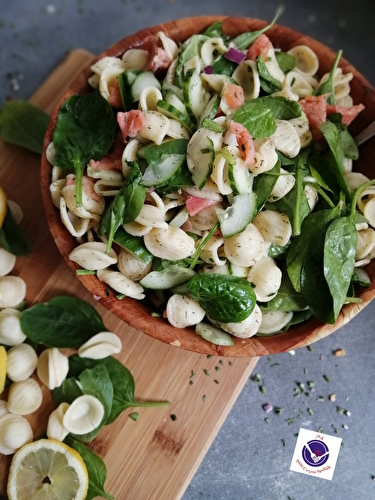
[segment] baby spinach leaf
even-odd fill
[[[187,287],[188,291],[192,298],[198,301],[203,309],[207,312],[211,319],[225,323],[242,321],[248,317],[254,309],[256,301],[255,293],[250,283],[245,279],[234,276],[230,276],[215,274],[200,274],[195,276],[188,282]]]
[[[23,231],[16,221],[10,208],[8,204],[5,217],[2,225],[0,228],[0,245],[6,250],[10,253],[17,256],[22,256],[27,254],[31,252],[32,250],[30,243],[28,239]]]
[[[339,113],[332,113],[328,115],[328,120],[333,123],[334,123],[337,128],[340,132],[342,145],[345,157],[350,159],[357,160],[359,155],[357,146],[346,125],[342,124],[342,115]]]
[[[210,37],[217,37],[222,38],[223,36],[222,27],[222,23],[221,21],[217,21],[212,24],[204,31],[203,35]]]
[[[58,296],[45,303],[39,303],[21,312],[20,320],[21,328],[25,335],[33,341],[39,343],[52,347],[57,347],[61,348],[70,347],[79,347],[97,333],[107,330],[103,323],[101,316],[90,304],[83,300],[78,298],[67,296]]]
[[[344,158],[344,153],[342,144],[341,135],[339,131],[336,126],[332,123],[327,121],[319,126],[327,142],[330,149],[333,169],[336,178],[341,190],[349,201],[351,198],[351,194],[343,175]]]
[[[268,138],[271,135],[276,131],[276,125],[272,113],[269,108],[262,104],[258,104],[258,99],[247,102],[236,111],[233,117],[234,121],[245,126],[253,138],[260,139]]]
[[[46,133],[50,118],[46,113],[28,102],[20,100],[12,100],[6,102],[2,107],[0,115],[1,136],[5,142],[24,148],[36,153],[41,154],[43,150],[44,137]]]
[[[78,384],[76,379],[74,377],[66,378],[60,386],[55,388],[52,392],[53,399],[55,404],[56,408],[63,402],[70,404],[76,399],[81,396],[83,393]]]
[[[282,86],[281,82],[273,77],[271,75],[268,70],[266,66],[262,55],[259,55],[256,62],[259,75],[261,88],[268,94],[273,94],[273,93],[281,90]]]
[[[317,318],[326,323],[333,324],[335,321],[333,310],[333,299],[326,280],[324,276],[324,249],[326,232],[329,224],[325,224],[315,231],[313,243],[308,246],[302,267],[301,274],[301,291],[312,312]]]
[[[256,195],[257,209],[257,213],[261,210],[267,201],[275,185],[277,180],[280,173],[280,161],[277,161],[276,165],[268,172],[263,173],[262,175],[258,175],[254,177],[253,186],[253,191]]]
[[[212,65],[213,71],[214,74],[218,74],[225,75],[230,77],[231,76],[238,65],[234,62],[229,60],[223,55],[219,55],[213,63]]]
[[[301,106],[298,102],[287,99],[282,96],[266,96],[257,98],[257,103],[261,104],[267,107],[272,113],[274,119],[287,120],[300,117],[302,113],[302,109]],[[288,160],[293,164],[293,160],[289,159],[285,159]]]
[[[324,249],[324,275],[333,299],[333,312],[335,321],[345,301],[354,270],[355,258],[357,239],[357,233],[354,220],[350,217],[342,217],[332,221],[328,227],[325,238]]]
[[[340,192],[340,187],[338,184],[337,179],[332,170],[330,162],[323,156],[318,154],[314,154],[309,157],[308,162],[311,174],[321,187],[339,196]]]
[[[159,161],[163,155],[178,154],[185,155],[189,141],[188,139],[172,139],[174,140],[167,141],[159,145],[154,144],[146,146],[143,151],[145,157],[148,163],[155,161]]]
[[[342,52],[343,51],[339,50],[336,56],[327,81],[319,85],[314,91],[314,95],[318,96],[326,94],[330,94],[327,98],[327,103],[331,105],[335,104],[334,82],[334,78],[335,74]]]
[[[291,54],[280,51],[276,51],[275,54],[276,59],[280,68],[285,74],[294,69],[297,65],[297,59]]]
[[[317,212],[310,213],[302,223],[301,234],[293,239],[287,256],[287,271],[292,284],[294,288],[297,292],[301,292],[301,277],[302,267],[305,260],[308,249],[314,241],[316,231],[323,226],[325,226],[331,221],[341,214],[338,206],[333,209],[322,210]]]
[[[183,69],[185,62],[195,56],[200,56],[200,51],[202,46],[205,41],[209,40],[208,36],[200,34],[195,34],[189,39],[188,43],[183,45],[182,49],[179,54],[175,72],[174,84],[181,88],[184,77],[183,76]]]
[[[86,368],[90,368],[99,363],[106,367],[113,386],[113,399],[111,412],[106,421],[106,425],[112,423],[118,416],[123,411],[128,408],[137,406],[142,407],[156,407],[169,406],[171,403],[164,401],[153,401],[147,402],[135,401],[134,397],[135,385],[133,377],[130,371],[119,361],[112,357],[108,357],[98,360],[92,360],[88,358],[81,358],[77,355],[74,355],[69,358],[69,376],[73,376],[78,377],[81,372]]]
[[[53,140],[56,152],[55,157],[56,165],[63,169],[70,169],[74,168],[76,176],[76,206],[82,206],[82,179],[84,170],[90,159],[100,160],[112,145],[116,132],[116,121],[111,107],[105,98],[97,90],[84,95],[73,95],[63,103],[59,111],[53,136]]]
[[[104,490],[104,485],[107,474],[107,469],[102,459],[85,445],[73,438],[72,436],[68,435],[64,441],[67,445],[76,450],[82,458],[87,468],[89,479],[89,487],[87,493],[86,500],[91,500],[97,497],[102,497],[111,500],[115,498]]]

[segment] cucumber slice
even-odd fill
[[[171,90],[167,90],[164,95],[164,100],[168,103],[173,106],[178,110],[185,115],[187,115],[187,112],[184,104],[182,100],[180,100],[176,94],[172,91]]]
[[[159,161],[151,162],[145,171],[143,177],[142,181],[142,185],[146,187],[154,187],[161,186],[167,183],[175,175],[177,171],[181,168],[185,161],[185,155],[177,154],[166,154],[161,156]]]
[[[224,238],[228,238],[242,232],[252,221],[256,213],[256,198],[255,194],[251,192],[237,195],[233,197],[233,203],[225,210],[218,208],[217,207],[216,212],[220,225],[221,232]]]
[[[211,325],[203,322],[197,324],[195,329],[195,333],[203,338],[208,341],[216,345],[227,346],[232,346],[234,343],[233,338],[222,330]]]
[[[185,207],[181,209],[178,213],[169,223],[170,226],[176,227],[180,227],[188,220],[189,216],[188,212],[185,205]]]
[[[148,274],[141,280],[138,282],[144,287],[150,289],[158,289],[160,290],[169,289],[187,282],[196,274],[193,270],[174,265],[172,265],[167,268],[161,271],[153,271]]]
[[[199,127],[201,127],[204,119],[207,118],[211,120],[213,120],[218,112],[221,98],[218,94],[215,94],[210,100],[204,110],[201,116],[199,123]]]
[[[114,241],[121,247],[127,250],[147,264],[153,260],[153,255],[148,251],[143,242],[143,238],[138,236],[133,236],[126,232],[121,225],[116,232],[114,237]]]
[[[243,194],[252,192],[253,179],[253,175],[249,171],[242,163],[237,161],[235,164],[228,163],[228,176],[233,193],[235,195]]]
[[[142,74],[141,70],[135,70],[130,69],[126,70],[118,76],[119,86],[121,96],[123,104],[125,111],[131,110],[133,106],[133,101],[131,95],[131,88],[132,84],[138,75]]]
[[[161,90],[161,86],[160,83],[151,71],[146,71],[140,73],[134,80],[131,85],[130,92],[131,98],[133,102],[139,101],[141,92],[145,88],[150,86],[155,87],[159,90]]]
[[[182,89],[173,84],[166,81],[165,80],[162,84],[162,88],[161,90],[163,97],[163,99],[165,99],[165,95],[168,91],[172,91],[182,102],[183,100],[183,93]]]
[[[187,71],[183,85],[183,89],[184,103],[189,117],[195,125],[204,111],[210,99],[210,94],[203,86],[201,79],[197,71],[192,68]]]
[[[192,133],[195,128],[189,117],[180,111],[175,107],[167,102],[163,100],[159,100],[157,103],[157,110],[162,113],[166,116],[177,120],[185,127],[190,134]]]

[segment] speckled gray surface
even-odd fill
[[[243,500],[316,499],[365,500],[375,498],[375,441],[374,426],[375,402],[374,375],[375,301],[345,327],[312,346],[312,351],[305,348],[296,351],[294,356],[288,353],[262,358],[255,369],[262,381],[248,381],[185,493],[184,500]],[[27,99],[69,50],[80,46],[97,54],[120,39],[145,27],[181,17],[208,14],[238,15],[271,20],[279,1],[228,0],[205,2],[198,0],[136,0],[54,0],[10,1],[0,0],[0,106],[9,96]],[[375,82],[375,66],[372,61],[375,50],[373,23],[375,10],[367,0],[348,1],[318,0],[310,3],[285,0],[286,9],[279,22],[315,38],[336,50],[343,49],[344,55],[374,86]],[[315,430],[342,437],[343,443],[332,482],[289,471],[299,427]],[[282,409],[279,413],[272,411],[266,414],[262,408],[265,402]],[[346,349],[346,356],[336,357],[333,353],[338,348]],[[302,383],[307,389],[297,397],[295,389]],[[336,402],[329,402],[328,395],[335,393]],[[343,407],[349,414],[337,412],[337,407]],[[328,375],[330,382],[326,381],[323,375]]]

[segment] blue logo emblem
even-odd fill
[[[314,467],[319,467],[326,463],[329,457],[329,450],[327,445],[323,442],[315,439],[310,441],[303,447],[302,452],[302,458],[309,466]]]

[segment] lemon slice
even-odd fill
[[[5,193],[1,186],[0,187],[0,227],[1,229],[7,210],[7,198]]]
[[[89,482],[87,468],[81,456],[73,449],[59,441],[51,439],[42,439],[25,445],[17,451],[13,458],[10,469],[7,490],[9,500],[61,500],[80,500],[86,498]]]
[[[2,346],[0,346],[0,396],[2,392],[3,392],[5,384],[6,377],[7,359],[7,354],[5,348]]]

